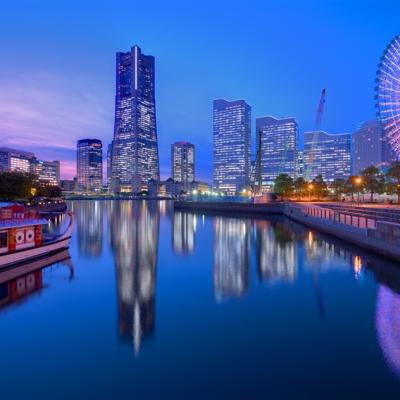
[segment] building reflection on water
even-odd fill
[[[195,237],[197,222],[197,218],[196,214],[189,213],[177,211],[173,213],[172,218],[172,242],[173,250],[178,254],[189,254],[193,253],[195,245]]]
[[[256,249],[257,271],[259,279],[263,281],[273,281],[280,280],[293,282],[296,278],[297,272],[297,253],[293,234],[283,223],[278,223],[273,226],[270,221],[257,220],[254,222],[256,233]]]
[[[251,220],[225,217],[217,217],[213,219],[214,233],[214,295],[217,300],[233,297],[238,297],[243,295],[246,291],[248,287],[250,255],[250,242]]]
[[[96,200],[97,201],[82,201],[74,203],[74,209],[76,217],[78,246],[78,250],[80,255],[92,257],[97,257],[101,255],[103,238],[103,214],[104,202]]]
[[[140,349],[142,339],[154,333],[155,317],[155,286],[159,229],[159,215],[157,202],[135,201],[118,201],[113,204],[110,210],[110,221],[108,225],[111,232],[110,238],[115,260],[118,309],[118,322],[120,338],[131,338],[136,354]]]

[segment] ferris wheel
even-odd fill
[[[375,91],[376,106],[378,110],[377,115],[383,127],[386,139],[391,146],[397,157],[400,157],[400,35],[397,35],[388,45],[384,51],[378,66]]]

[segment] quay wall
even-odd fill
[[[226,202],[210,202],[174,201],[174,209],[196,212],[197,211],[225,213],[256,214],[266,215],[271,214],[283,214],[285,208],[284,203],[267,203],[261,204]]]

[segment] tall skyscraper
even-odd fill
[[[102,188],[102,179],[103,175],[102,170],[102,141],[95,139],[82,139],[77,142],[77,181],[78,191],[87,192],[99,192]]]
[[[190,189],[190,185],[195,179],[195,148],[193,144],[183,141],[172,144],[171,149],[171,175],[173,180],[182,184],[183,189],[188,192]]]
[[[107,150],[107,161],[106,159],[107,165],[107,187],[108,191],[111,191],[112,189],[112,146],[113,148],[112,144],[109,144]]]
[[[347,133],[341,134],[331,134],[321,131],[304,132],[304,147],[303,154],[305,179],[309,180],[313,179],[318,175],[322,175],[323,179],[327,181],[332,181],[337,178],[347,179],[351,173],[351,134]]]
[[[114,138],[112,148],[112,183],[114,192],[139,192],[147,187],[147,183],[151,179],[159,180],[159,164],[156,122],[155,93],[155,74],[154,57],[142,54],[140,47],[136,45],[127,53],[118,52],[116,56],[116,86]]]
[[[251,129],[251,108],[244,100],[228,101],[221,99],[216,99],[213,103],[213,189],[232,194],[239,192],[249,184],[250,167]]]
[[[296,176],[296,167],[297,157],[296,157],[298,138],[298,124],[294,118],[277,119],[269,116],[267,117],[261,117],[256,119],[256,130],[257,140],[256,140],[258,163],[258,172],[256,175],[256,181],[261,180],[261,187],[265,189],[271,189],[275,181],[276,177],[280,174],[286,173],[294,179]]]
[[[357,175],[364,169],[372,165],[373,165],[379,168],[390,163],[393,159],[391,148],[384,135],[384,131],[381,124],[377,120],[372,120],[359,125],[361,126],[353,133],[352,140],[353,168],[353,174]]]

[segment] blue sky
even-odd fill
[[[159,146],[162,176],[170,175],[170,144],[177,140],[188,140],[196,144],[197,178],[207,180],[211,178],[212,156],[212,99],[220,97],[228,99],[245,99],[252,107],[253,125],[256,116],[297,117],[301,132],[313,129],[321,88],[328,89],[322,128],[330,132],[352,132],[359,122],[374,118],[374,80],[378,62],[384,49],[393,37],[400,33],[400,1],[247,1],[232,0],[172,1],[23,1],[2,3],[0,18],[0,144],[33,151],[41,158],[62,160],[62,177],[74,176],[76,139],[88,137],[101,139],[105,147],[112,140],[113,130],[115,78],[115,51],[128,51],[133,44],[140,45],[144,53],[156,56],[156,90]]]

